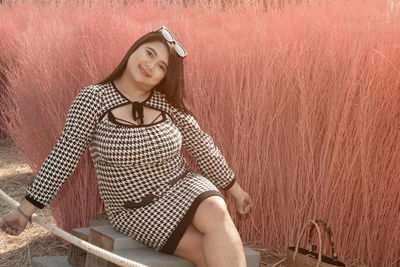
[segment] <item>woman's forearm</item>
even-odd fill
[[[240,185],[239,185],[237,181],[235,181],[235,182],[230,189],[227,190],[230,195],[234,197],[237,196],[243,192],[243,190]]]
[[[25,199],[21,202],[20,207],[20,208],[27,216],[31,216],[34,212],[35,213],[38,208],[39,207],[37,207]]]

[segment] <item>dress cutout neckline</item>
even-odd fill
[[[111,81],[112,87],[125,99],[130,103],[132,103],[132,111],[131,109],[132,117],[136,120],[140,120],[140,124],[138,125],[144,125],[144,110],[143,106],[145,102],[147,102],[152,96],[154,91],[154,87],[153,90],[152,88],[150,94],[145,100],[141,102],[137,101],[132,101],[118,90],[113,81]]]
[[[161,115],[160,113],[156,118],[156,119],[162,116],[161,120],[153,121],[152,123],[148,124],[136,124],[129,122],[130,124],[123,123],[117,120],[124,120],[122,119],[116,118],[112,112],[111,113],[111,109],[107,112],[108,116],[108,119],[113,123],[117,125],[124,126],[122,127],[135,128],[148,127],[156,125],[166,121],[167,117],[165,113],[166,112],[161,111]]]

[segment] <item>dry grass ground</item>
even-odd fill
[[[8,236],[0,231],[0,267],[10,267],[8,266],[21,267],[30,266],[31,257],[44,256],[68,255],[68,245],[56,236],[50,233],[45,229],[39,225],[34,223],[33,225],[28,225],[24,232],[16,237]],[[0,188],[17,201],[20,202],[24,197],[26,186],[32,182],[35,177],[30,168],[24,159],[18,152],[10,138],[0,139]],[[261,266],[272,266],[285,257],[285,253],[270,247],[265,247],[255,244],[245,244],[248,246],[260,252],[261,254]],[[50,208],[48,207],[37,211],[38,215],[53,223],[54,221]],[[3,201],[0,201],[0,216],[5,214],[11,211],[11,207]],[[285,266],[284,263],[274,266]]]
[[[30,266],[30,261],[32,257],[44,255],[67,255],[68,251],[68,245],[39,225],[35,224],[29,225],[23,233],[16,237],[9,236],[0,232],[0,267],[16,266],[20,267]],[[24,197],[24,193],[27,185],[32,182],[35,177],[30,168],[26,163],[24,159],[15,148],[11,139],[7,138],[5,139],[0,139],[0,188],[17,201],[20,202]],[[37,214],[50,222],[54,222],[50,208],[48,207],[38,211]],[[11,211],[11,207],[3,201],[0,201],[0,215],[3,215]]]

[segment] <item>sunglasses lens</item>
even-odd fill
[[[179,43],[175,43],[175,48],[178,55],[182,57],[185,57],[187,54],[185,50]]]
[[[165,39],[170,42],[172,42],[174,39],[171,33],[165,28],[162,29],[162,34]]]
[[[175,46],[175,51],[176,49],[177,54],[183,58],[183,57],[187,56],[187,53],[184,48],[180,44],[175,41],[173,36],[172,34],[166,27],[162,26],[162,27],[157,30],[157,31],[161,30],[161,32],[164,38],[169,42],[173,42]]]

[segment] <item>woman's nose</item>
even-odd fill
[[[154,65],[156,64],[152,63],[147,63],[146,66],[148,70],[148,71],[152,72],[154,69]]]

